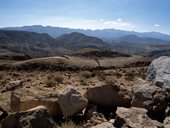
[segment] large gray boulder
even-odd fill
[[[147,115],[147,110],[142,108],[131,107],[131,108],[118,107],[116,113],[117,115],[115,120],[114,125],[115,126],[119,128],[161,128],[164,126],[161,123],[155,120],[150,119]]]
[[[117,85],[98,85],[100,86],[96,86],[92,87],[94,86],[88,88],[84,95],[85,95],[85,96],[88,100],[89,101],[90,101],[99,105],[108,106],[120,106],[129,107],[131,102],[131,97],[130,94],[132,93],[125,88],[122,88]]]
[[[82,112],[83,108],[84,110],[88,104],[87,98],[86,100],[75,88],[70,86],[67,90],[63,92],[58,95],[58,102],[63,114],[65,117],[69,117],[73,116],[78,113]]]
[[[153,82],[154,84],[164,89],[169,90],[170,90],[170,57],[165,56],[161,56],[163,57],[158,58],[154,60],[153,60],[148,69],[147,74],[146,80]]]
[[[131,105],[134,107],[138,107],[147,109],[150,112],[155,112],[159,113],[164,114],[165,110],[167,107],[168,103],[167,99],[168,95],[166,91],[161,88],[157,86],[151,85],[153,84],[147,81],[141,80],[143,79],[137,79],[132,88],[133,94]]]
[[[42,106],[39,106],[37,107],[27,111],[13,113],[9,115],[0,122],[0,126],[3,128],[56,128],[56,125],[47,109],[48,108],[46,108]]]

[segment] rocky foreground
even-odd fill
[[[52,84],[48,84],[47,83],[48,87],[42,86],[44,87],[31,86],[23,84],[25,81],[18,80],[12,81],[8,83],[3,84],[0,88],[1,93],[0,100],[0,128],[70,128],[92,128],[161,128],[170,128],[170,57],[160,57],[152,62],[148,68],[147,73],[146,80],[141,79],[137,78],[128,86],[122,83],[120,84],[116,84],[121,81],[114,82],[114,81],[101,82],[97,82],[91,83],[91,86],[80,88],[73,85],[75,82],[72,83],[68,86],[57,91],[60,87],[53,87]],[[28,79],[26,79],[27,82],[32,82]],[[120,74],[117,74],[117,77],[120,77]],[[86,72],[86,77],[89,77]],[[134,76],[129,76],[129,79]],[[99,78],[104,79],[103,76]],[[94,80],[96,78],[91,78]]]

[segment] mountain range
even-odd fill
[[[119,35],[112,35],[112,39],[106,38],[90,36],[91,34],[88,33],[87,35],[77,32],[73,32],[77,30],[85,32],[91,32],[96,35],[99,33],[94,33],[96,31],[88,30],[62,28],[44,27],[40,26],[26,26],[28,27],[8,28],[3,28],[6,30],[0,30],[0,58],[13,58],[17,58],[21,59],[30,58],[59,55],[68,54],[74,54],[79,51],[84,51],[84,49],[102,50],[106,50],[111,51],[127,54],[132,54],[141,55],[145,56],[158,57],[162,55],[170,55],[170,42],[165,39],[156,38],[150,37],[142,37],[137,35],[123,35],[128,31],[122,31]],[[108,36],[112,34],[107,31],[103,37],[106,35]],[[51,36],[52,32],[54,34],[56,30],[56,36]],[[169,37],[169,35],[159,34],[163,36]],[[109,30],[96,30],[102,32]],[[50,31],[51,28],[54,31]],[[116,32],[121,30],[115,30]],[[65,33],[62,36],[61,33]],[[47,29],[49,32],[48,34]],[[115,31],[111,30],[112,32]]]
[[[55,38],[56,38],[64,34],[69,34],[73,32],[76,32],[84,34],[89,36],[93,36],[104,40],[107,41],[111,41],[117,38],[128,35],[135,35],[139,37],[148,38],[156,38],[161,39],[166,41],[170,41],[170,35],[165,34],[157,32],[143,32],[143,33],[131,31],[127,31],[112,29],[94,30],[86,29],[88,30],[80,29],[63,28],[59,27],[45,26],[38,25],[34,25],[32,26],[14,27],[10,27],[2,28],[0,29],[7,30],[17,30],[33,32],[42,33],[46,33]]]

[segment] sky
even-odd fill
[[[91,29],[109,29],[111,28],[123,30],[134,31],[142,32],[155,31],[163,33],[170,34],[170,0],[0,0],[0,27],[14,27],[19,26],[40,25],[47,26],[66,27],[70,28]]]

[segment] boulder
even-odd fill
[[[164,56],[161,57],[156,59],[152,61],[152,62],[149,67],[148,67],[146,80],[153,82],[154,84],[166,90],[169,90],[170,92],[170,57]]]
[[[168,118],[167,116],[163,122],[164,128],[170,128],[170,115]]]
[[[89,87],[86,91],[84,95],[88,100],[89,101],[95,103],[99,105],[108,106],[120,106],[129,107],[131,102],[131,95],[130,97],[131,92],[129,92],[126,88],[122,88],[116,85],[98,85],[100,86]]]
[[[16,81],[12,81],[8,83],[4,86],[2,87],[1,92],[14,91],[14,90],[23,86],[23,82],[20,80],[14,80]]]
[[[4,109],[5,111],[12,112],[10,107],[9,104],[10,102],[11,92],[7,91],[9,92],[0,93],[0,107]]]
[[[149,112],[156,113],[164,114],[165,110],[166,109],[168,104],[167,97],[168,95],[166,91],[161,88],[157,86],[153,86],[152,83],[145,81],[141,79],[137,79],[135,84],[134,84],[132,88],[133,94],[131,105],[133,107],[135,107],[146,108]]]
[[[53,120],[50,114],[47,109],[48,108],[46,108],[42,106],[39,106],[35,108],[27,111],[13,113],[9,115],[1,121],[1,124],[0,122],[2,128],[56,128],[55,122]]]
[[[165,115],[168,116],[170,116],[170,107],[168,106],[165,111]]]
[[[86,107],[88,103],[87,99],[84,98],[75,88],[70,86],[71,87],[66,88],[68,89],[58,95],[58,102],[64,116],[66,117],[70,117],[80,112],[82,112],[83,109],[86,108]]]
[[[108,122],[104,122],[104,123],[91,127],[92,128],[116,128],[113,126],[114,125]]]
[[[147,113],[147,110],[142,108],[131,107],[131,108],[118,107],[116,113],[117,114],[114,124],[115,127],[122,128],[152,128],[150,127],[155,128],[162,128],[163,126],[160,122],[153,120],[148,117],[146,113]]]
[[[13,92],[10,99],[11,99],[10,102],[10,106],[12,111],[14,112],[21,111],[25,111],[27,110],[41,105],[46,107],[52,116],[62,116],[62,113],[58,103],[57,93],[56,95],[51,93],[52,94],[45,93],[47,94],[38,94],[30,93],[26,93],[26,95],[19,93],[15,93]]]
[[[6,117],[7,115],[8,117],[8,112],[4,110],[4,109],[0,107],[0,121]]]

